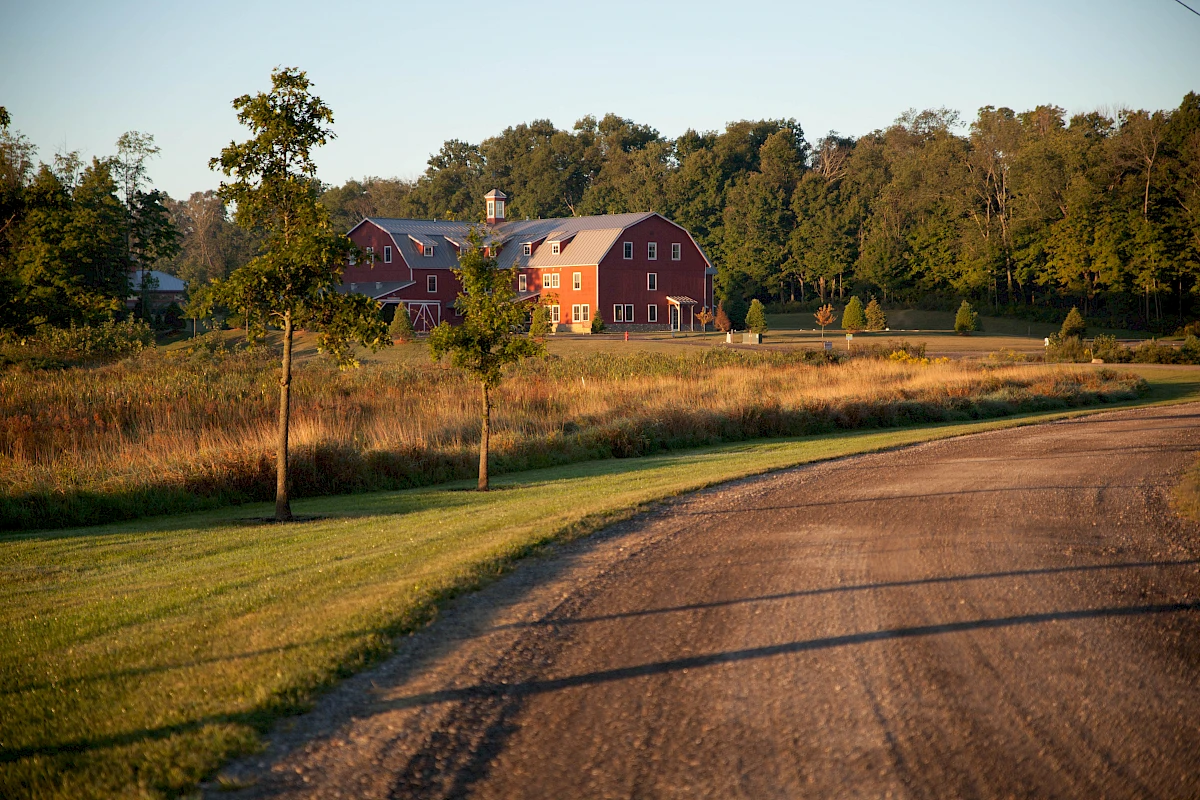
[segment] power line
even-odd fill
[[[1185,3],[1181,0],[1175,0],[1177,3],[1198,16],[1200,16],[1200,12]]]

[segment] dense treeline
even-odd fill
[[[965,130],[956,113],[945,109],[906,113],[889,127],[855,139],[832,133],[810,144],[795,119],[733,122],[722,132],[687,132],[674,140],[617,115],[582,119],[568,132],[544,120],[512,127],[478,145],[448,140],[417,181],[368,179],[329,189],[322,199],[344,229],[369,215],[479,219],[483,192],[498,187],[510,195],[510,216],[540,217],[655,210],[688,227],[720,268],[719,291],[731,306],[744,308],[751,298],[783,302],[877,293],[884,302],[967,298],[998,310],[1059,318],[1064,308],[1077,304],[1090,316],[1142,327],[1172,327],[1190,315],[1200,269],[1200,95],[1191,92],[1176,110],[1080,114],[1067,119],[1062,108],[1046,105],[1020,114],[1006,108],[983,107]]]
[[[874,294],[886,303],[922,303],[955,308],[963,298],[993,311],[1058,319],[1074,304],[1090,318],[1119,326],[1169,330],[1194,315],[1200,268],[1200,95],[1189,93],[1176,110],[1067,115],[1057,106],[1042,106],[1023,113],[985,106],[968,126],[947,109],[908,112],[890,126],[855,139],[832,133],[811,143],[795,119],[733,122],[720,132],[688,131],[673,140],[621,116],[585,117],[567,132],[544,120],[511,127],[479,144],[448,140],[416,181],[369,178],[326,189],[322,198],[338,227],[346,231],[365,216],[480,219],[486,190],[499,187],[510,195],[511,217],[543,217],[655,210],[688,227],[719,268],[718,291],[737,322],[753,297],[773,303],[816,303]],[[157,150],[145,135],[126,134],[116,156],[84,164],[72,153],[36,167],[32,143],[9,128],[5,114],[0,140],[0,329],[28,330],[42,323],[62,325],[123,313],[129,269],[147,265],[180,276],[194,287],[225,276],[256,253],[259,236],[233,226],[224,203],[210,190],[178,202],[148,187],[144,164]]]

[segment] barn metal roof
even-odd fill
[[[679,305],[694,305],[699,304],[699,302],[687,296],[667,296],[667,302]]]
[[[164,292],[185,292],[188,284],[176,277],[160,271],[152,270],[147,272],[152,280],[158,282],[153,291]],[[132,292],[140,292],[142,284],[142,270],[130,271],[130,284]]]

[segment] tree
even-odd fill
[[[1076,307],[1072,307],[1065,319],[1060,330],[1060,337],[1064,339],[1068,337],[1082,337],[1086,332],[1086,322]]]
[[[539,303],[532,311],[529,331],[529,335],[538,340],[543,340],[550,332],[551,316],[549,306],[544,303]]]
[[[353,341],[376,349],[386,343],[387,331],[376,302],[362,294],[338,294],[341,270],[354,245],[331,227],[327,211],[316,201],[321,189],[311,151],[331,139],[332,112],[311,90],[305,73],[293,67],[273,70],[271,92],[239,96],[233,103],[239,122],[251,129],[254,137],[240,144],[231,142],[209,165],[232,180],[221,182],[218,192],[223,202],[236,204],[236,222],[245,229],[262,228],[265,238],[260,254],[215,286],[214,294],[230,306],[247,313],[255,308],[283,329],[277,449],[276,521],[291,521],[288,479],[288,445],[293,338],[299,325],[319,332],[318,348],[329,353],[343,367],[356,364],[349,349]]]
[[[824,339],[825,328],[834,322],[835,318],[832,305],[827,304],[820,307],[814,316],[817,323],[821,328],[821,338]]]
[[[979,329],[978,316],[968,301],[963,300],[956,314],[955,323],[955,331],[960,334],[966,335]]]
[[[413,339],[415,334],[408,308],[405,303],[398,303],[395,309],[395,314],[389,328],[389,334],[394,341],[405,342]]]
[[[719,300],[715,320],[715,326],[722,332],[727,333],[732,330],[732,323],[729,317],[725,311],[723,302]]]
[[[146,319],[149,315],[149,297],[152,287],[149,272],[160,259],[171,258],[179,251],[178,232],[166,207],[167,196],[159,190],[145,190],[150,184],[146,166],[148,160],[160,152],[151,135],[129,130],[117,140],[118,155],[111,160],[113,175],[122,192],[125,212],[125,248],[129,271],[141,270],[139,313]]]
[[[768,328],[764,307],[761,301],[756,298],[751,301],[750,307],[746,316],[746,322],[747,326],[751,332],[761,334],[767,332]]]
[[[706,333],[707,324],[713,323],[714,315],[708,308],[704,308],[696,314],[696,320],[700,322],[702,326],[702,333]]]
[[[887,320],[886,315],[876,298],[872,297],[865,309],[864,313],[867,325],[867,329],[873,331],[881,331],[887,328]]]
[[[593,316],[591,321],[590,332],[593,334],[600,334],[607,328],[601,315],[598,313]]]
[[[431,355],[436,362],[449,355],[452,366],[469,372],[481,383],[482,397],[481,434],[478,491],[488,491],[488,453],[490,430],[491,392],[501,381],[504,368],[523,359],[545,354],[545,345],[519,332],[528,311],[528,302],[518,302],[515,290],[516,269],[498,269],[495,258],[485,253],[483,237],[474,227],[468,235],[468,246],[460,257],[458,267],[452,270],[463,288],[456,300],[456,307],[464,315],[462,323],[456,327],[442,321],[430,334]]]
[[[852,296],[844,310],[841,324],[843,330],[851,331],[862,330],[867,327],[867,321],[861,301],[857,296]]]

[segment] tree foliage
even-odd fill
[[[876,298],[872,297],[868,303],[864,311],[864,315],[866,320],[866,328],[871,331],[881,331],[887,329],[887,319],[886,314]]]
[[[754,333],[766,333],[768,328],[764,306],[761,301],[756,298],[751,301],[749,309],[746,316],[746,324],[750,331]]]
[[[1059,334],[1061,338],[1074,337],[1081,337],[1085,335],[1086,331],[1086,322],[1077,307],[1072,307],[1063,322]]]
[[[955,321],[955,332],[962,334],[968,334],[971,332],[979,330],[978,314],[967,300],[963,300],[956,314]]]
[[[867,321],[861,300],[856,296],[852,296],[848,302],[843,312],[841,326],[843,330],[852,331],[859,331],[867,328]]]
[[[501,382],[504,368],[523,359],[544,354],[544,344],[521,332],[529,306],[529,302],[519,302],[514,287],[516,283],[515,269],[499,270],[478,229],[472,228],[467,245],[454,272],[463,289],[456,299],[456,307],[463,316],[462,324],[452,326],[444,321],[431,331],[429,339],[432,358],[437,362],[448,356],[451,365],[467,372],[480,382],[482,391],[481,437],[478,487],[482,492],[488,490],[488,473],[487,466],[491,405],[490,391]]]

